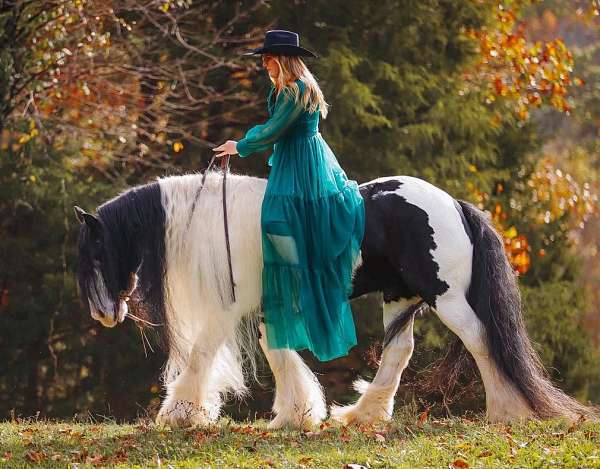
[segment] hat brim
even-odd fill
[[[296,56],[306,56],[310,57],[317,58],[318,56],[312,52],[302,47],[286,44],[273,44],[268,46],[258,48],[246,53],[241,54],[246,56],[253,55],[258,55],[268,53],[285,55]]]

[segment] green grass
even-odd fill
[[[139,467],[191,467],[258,468],[270,467],[285,468],[343,468],[349,464],[359,464],[369,468],[407,467],[543,467],[554,466],[579,468],[584,467],[600,468],[600,424],[587,422],[572,424],[559,421],[533,422],[511,425],[492,425],[479,420],[455,419],[429,420],[424,414],[419,417],[399,417],[391,423],[361,428],[350,428],[328,423],[313,432],[268,430],[264,421],[241,423],[223,419],[218,424],[202,429],[176,430],[162,429],[144,420],[136,424],[55,422],[30,420],[0,423],[0,467],[21,467],[37,464],[47,467],[92,467],[96,466]]]

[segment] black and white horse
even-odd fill
[[[222,400],[228,392],[245,393],[245,356],[253,354],[252,322],[260,313],[262,253],[260,213],[267,180],[233,173],[228,178],[227,207],[236,301],[231,302],[222,208],[222,173],[209,171],[193,214],[191,209],[202,178],[200,174],[165,177],[155,182],[133,188],[100,206],[94,215],[75,207],[80,223],[78,280],[82,298],[89,307],[93,318],[112,328],[128,315],[128,297],[134,293],[141,299],[152,323],[160,324],[169,356],[165,371],[166,396],[156,420],[160,423],[174,425],[204,424],[219,417]],[[391,418],[395,396],[402,373],[413,352],[413,324],[416,311],[425,306],[431,308],[462,341],[477,362],[486,392],[487,416],[493,421],[509,421],[517,418],[562,416],[572,419],[595,413],[551,385],[532,346],[523,323],[517,279],[505,255],[502,241],[483,212],[416,177],[396,176],[379,178],[360,185],[366,212],[366,232],[354,273],[352,298],[377,290],[383,293],[383,319],[386,335],[380,366],[372,383],[355,383],[361,397],[353,405],[331,408],[331,416],[345,423],[367,423]],[[276,385],[273,427],[315,425],[328,416],[321,385],[296,351],[268,348],[262,323],[258,329],[259,343],[274,374]]]

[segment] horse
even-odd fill
[[[227,198],[231,256],[236,299],[232,302],[221,205],[223,172],[208,170],[201,197],[196,201],[202,173],[168,176],[129,189],[99,206],[94,214],[75,206],[80,223],[77,274],[80,294],[92,317],[107,327],[114,327],[130,315],[130,298],[135,294],[143,303],[147,321],[158,327],[168,357],[162,374],[166,394],[156,418],[158,424],[174,426],[205,425],[219,418],[223,401],[231,394],[242,396],[248,392],[246,378],[259,344],[275,377],[272,428],[307,428],[326,420],[328,411],[320,382],[295,350],[269,348],[260,318],[262,253],[260,215],[267,180],[229,172]],[[417,313],[427,307],[460,339],[478,366],[486,396],[486,418],[497,423],[523,419],[562,417],[572,420],[597,415],[595,410],[571,398],[552,384],[531,344],[523,320],[518,279],[507,258],[502,239],[484,211],[419,178],[388,175],[358,185],[365,204],[365,234],[352,273],[352,299],[371,292],[383,293],[384,344],[379,367],[372,382],[358,380],[354,386],[361,396],[351,405],[329,407],[331,417],[347,425],[391,420],[399,380],[414,350],[413,326]]]

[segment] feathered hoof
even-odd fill
[[[357,403],[356,404],[344,406],[340,406],[332,405],[330,409],[331,418],[345,425],[351,425],[372,424],[391,420],[392,414],[384,408],[379,406],[368,408]]]
[[[169,404],[163,405],[156,418],[156,424],[162,426],[168,426],[172,428],[184,428],[198,426],[206,426],[210,424],[211,420],[206,412],[202,407],[195,403],[190,401],[183,401],[179,400]]]
[[[269,428],[273,430],[283,428],[287,428],[297,430],[310,430],[318,427],[327,416],[327,408],[324,402],[316,402],[314,406],[303,412],[298,408],[294,407],[294,411],[282,412],[277,413],[274,419],[269,422]]]
[[[520,422],[537,417],[529,405],[525,401],[523,397],[518,392],[512,391],[511,393],[499,394],[501,393],[492,394],[490,391],[487,396],[486,415],[486,419],[492,423],[505,423]],[[513,389],[508,386],[504,389]]]
[[[269,422],[268,427],[270,429],[283,429],[310,430],[319,426],[324,419],[324,416],[312,415],[312,412],[304,415],[290,415],[278,414],[274,419]]]
[[[491,423],[516,423],[523,422],[530,419],[535,419],[536,417],[534,413],[528,409],[524,411],[520,412],[510,411],[497,411],[499,410],[490,411],[489,408],[486,412],[486,419]]]

